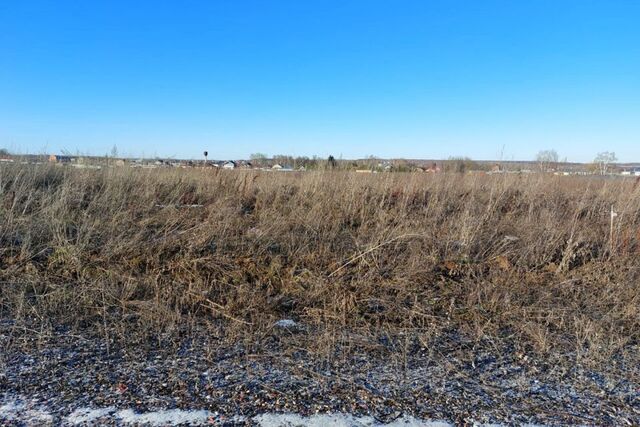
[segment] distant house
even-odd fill
[[[235,169],[236,167],[236,163],[233,161],[228,161],[224,163],[222,167],[224,168],[222,169]]]
[[[441,168],[434,162],[427,168],[424,171],[428,173],[439,173],[441,172]]]
[[[49,162],[54,163],[70,163],[74,160],[71,156],[63,155],[57,155],[53,154],[49,156]]]
[[[621,173],[621,175],[630,176],[640,176],[640,167],[626,167]]]

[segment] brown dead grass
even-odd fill
[[[443,333],[455,331],[471,340],[512,341],[539,353],[568,352],[603,359],[638,342],[640,327],[640,189],[627,181],[533,175],[480,176],[404,174],[365,175],[339,172],[278,173],[243,171],[113,169],[101,171],[11,165],[0,169],[0,292],[2,316],[31,324],[103,328],[105,332],[125,337],[135,333],[157,334],[184,331],[186,325],[208,325],[223,337],[260,345],[279,318],[294,318],[308,328],[299,345],[330,351],[337,345],[377,345],[380,336],[410,335],[424,344]],[[613,204],[619,212],[610,248],[609,209]]]

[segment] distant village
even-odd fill
[[[49,164],[84,169],[94,169],[122,167],[149,169],[162,168],[206,168],[226,170],[258,170],[286,172],[334,169],[354,171],[358,173],[409,172],[424,173],[438,173],[449,172],[480,174],[518,173],[524,174],[535,173],[545,173],[559,175],[604,175],[640,177],[640,163],[618,163],[606,164],[596,163],[543,162],[537,161],[477,161],[466,158],[453,158],[441,160],[382,159],[373,157],[351,160],[337,159],[331,156],[325,159],[317,157],[296,157],[281,155],[270,157],[263,155],[253,155],[249,160],[208,160],[206,155],[200,160],[191,160],[152,158],[141,158],[135,159],[110,156],[76,156],[65,154],[12,154],[0,149],[0,163],[41,164]]]

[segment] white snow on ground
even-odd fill
[[[20,410],[18,405],[17,404],[13,402],[9,402],[0,406],[0,417],[3,417],[8,419],[9,420],[15,419],[16,414]]]
[[[183,410],[177,409],[152,411],[140,413],[129,409],[119,410],[114,407],[94,408],[83,408],[77,409],[67,416],[57,420],[52,411],[44,406],[38,406],[22,398],[4,399],[0,398],[0,426],[3,422],[22,423],[31,426],[40,426],[53,425],[54,421],[63,425],[73,426],[78,425],[96,425],[100,422],[116,421],[123,425],[148,426],[164,426],[187,425],[195,426],[216,424],[217,415],[206,410]],[[408,416],[404,416],[386,424],[381,423],[369,416],[358,417],[350,414],[337,413],[321,414],[306,416],[290,413],[265,413],[250,419],[261,427],[297,427],[301,426],[318,427],[450,427],[454,426],[446,421],[422,420]],[[480,427],[500,427],[500,424],[474,424]],[[247,420],[238,415],[236,421]]]
[[[190,425],[206,425],[211,414],[208,410],[193,410],[189,411],[185,410],[173,409],[171,410],[163,410],[144,413],[137,413],[131,410],[122,410],[117,413],[116,417],[126,424],[146,425],[155,426],[161,426],[185,424]]]
[[[282,319],[275,322],[274,326],[287,329],[290,328],[296,328],[298,325],[294,320],[290,319]]]
[[[78,409],[72,412],[66,419],[69,424],[76,425],[90,423],[100,418],[105,417],[117,411],[115,407],[107,407],[98,409],[84,408]]]
[[[450,427],[453,425],[446,422],[440,421],[425,421],[406,416],[395,420],[387,424],[383,424],[368,416],[362,417],[358,417],[348,414],[342,414],[335,413],[331,414],[319,414],[306,417],[295,414],[264,414],[257,416],[253,419],[260,427],[292,427],[296,426],[317,427],[371,427],[378,426],[401,427]]]
[[[54,418],[49,412],[40,408],[34,408],[20,400],[12,400],[0,405],[0,421],[4,420],[11,421],[20,421],[35,425],[47,425],[52,423]]]

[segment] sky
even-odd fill
[[[589,162],[601,151],[614,151],[620,161],[640,161],[640,0],[441,0],[331,0],[85,1],[0,1],[0,146],[19,153],[75,153],[103,155],[116,146],[119,155],[200,158],[206,149],[212,159],[242,159],[253,153],[360,158],[365,157],[445,159],[452,156],[467,156],[479,160],[532,160],[540,150],[553,149],[569,161]]]

